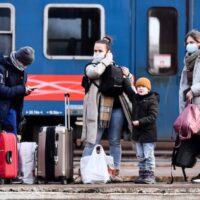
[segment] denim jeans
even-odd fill
[[[154,143],[136,143],[136,154],[138,161],[138,166],[140,170],[156,171],[155,170],[155,157],[154,153],[155,145]]]
[[[125,118],[122,108],[112,109],[111,119],[108,130],[107,129],[109,145],[110,155],[113,156],[114,162],[114,166],[117,170],[118,169],[120,168],[121,158],[121,154],[122,154],[121,150],[121,146],[120,142],[123,126]],[[96,144],[86,143],[82,156],[84,157],[85,156],[91,155],[95,145],[100,143],[102,136],[105,130],[106,129],[99,128],[97,133]]]
[[[2,126],[5,131],[13,133],[17,136],[17,114],[15,110],[11,108],[12,109],[9,109],[6,119],[3,121]]]

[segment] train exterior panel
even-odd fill
[[[160,111],[158,121],[158,136],[159,140],[169,140],[172,133],[172,124],[178,114],[178,92],[180,76],[183,66],[183,60],[185,51],[184,44],[184,39],[186,32],[192,28],[200,28],[198,17],[198,8],[200,8],[200,2],[196,0],[118,0],[42,0],[28,1],[20,0],[1,0],[0,5],[0,51],[8,56],[10,52],[23,46],[30,45],[35,49],[36,58],[32,66],[28,67],[28,84],[37,88],[30,96],[26,97],[24,108],[24,114],[30,118],[35,117],[64,116],[63,94],[67,92],[71,93],[71,107],[72,117],[81,116],[84,91],[81,85],[81,81],[85,65],[92,59],[93,43],[107,34],[113,37],[113,43],[112,50],[116,63],[120,65],[129,67],[130,71],[137,77],[146,76],[151,80],[153,90],[157,91],[160,95]]]

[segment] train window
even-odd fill
[[[8,56],[13,49],[14,47],[14,27],[15,27],[13,23],[14,23],[14,11],[15,13],[14,7],[10,4],[1,4],[0,2],[0,53],[2,53],[7,56]]]
[[[45,36],[44,45],[44,53],[48,58],[53,59],[68,59],[77,58],[81,59],[85,58],[87,59],[92,56],[93,52],[93,46],[95,41],[101,38],[104,33],[104,11],[102,6],[96,5],[69,4],[49,4],[45,9],[45,26],[44,32]]]
[[[154,75],[172,75],[177,73],[177,20],[178,16],[176,8],[166,7],[159,8],[161,7],[158,8],[151,8],[148,12],[148,26],[149,30],[148,32],[149,34],[148,39],[149,37],[148,54],[148,72]]]

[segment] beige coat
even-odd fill
[[[81,140],[84,141],[94,144],[96,141],[98,126],[98,109],[100,101],[100,97],[101,93],[98,92],[98,88],[93,84],[92,83],[89,90],[87,93],[84,98],[83,107],[83,124]],[[108,65],[105,65],[106,62],[103,63],[105,64],[99,63],[94,66],[93,64],[87,66],[86,69],[86,73],[89,78],[94,80],[98,85],[99,83],[99,78],[103,73],[105,70],[106,66],[108,66],[110,63]],[[131,112],[131,103],[127,101],[129,100],[126,98],[120,97],[120,102],[126,101],[127,104],[123,104],[122,107],[125,111],[126,108],[126,112],[125,114],[126,118],[127,118],[132,115],[128,113]],[[131,123],[131,119],[129,119],[128,124],[129,131],[132,126]],[[127,110],[127,107],[129,107],[129,110]]]

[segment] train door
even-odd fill
[[[158,121],[158,140],[169,140],[172,133],[172,124],[178,114],[178,95],[180,74],[183,66],[184,48],[184,38],[186,30],[186,0],[175,0],[171,1],[165,0],[152,0],[148,1],[144,0],[135,0],[132,8],[135,15],[134,20],[133,31],[135,44],[134,45],[134,54],[135,58],[133,64],[135,67],[135,73],[136,77],[146,76],[152,81],[152,89],[160,94],[160,109]]]

